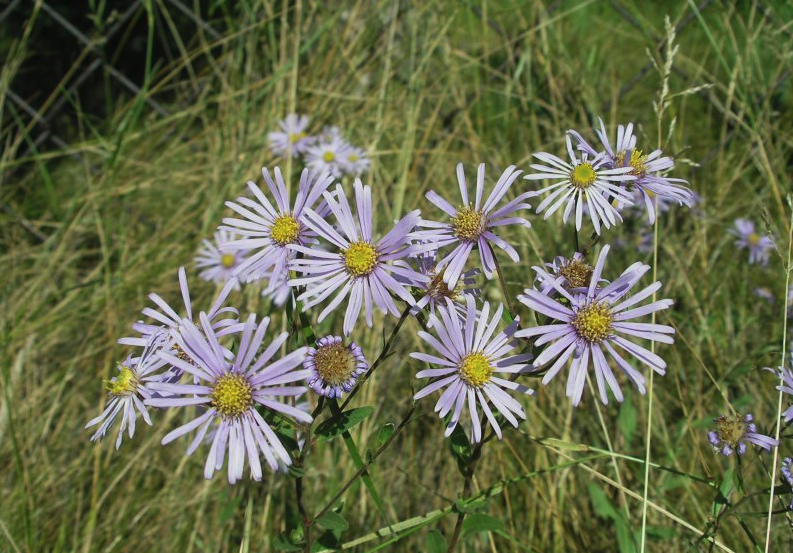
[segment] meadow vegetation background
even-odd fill
[[[648,428],[648,398],[625,386],[625,403],[601,406],[590,391],[576,410],[565,397],[562,378],[523,400],[529,421],[484,448],[473,490],[539,470],[483,504],[481,511],[504,522],[496,532],[469,532],[459,551],[630,551],[639,550],[646,433],[652,432],[651,461],[672,470],[650,470],[647,546],[650,551],[749,550],[765,544],[767,492],[725,508],[742,497],[732,482],[737,460],[716,455],[705,437],[714,417],[727,412],[753,412],[761,432],[772,433],[777,416],[776,378],[761,368],[779,366],[784,329],[793,139],[793,100],[790,82],[793,8],[786,1],[525,1],[497,0],[398,2],[246,1],[187,4],[216,31],[190,21],[174,2],[157,0],[137,6],[142,91],[136,95],[109,85],[89,93],[69,93],[67,78],[31,82],[28,61],[46,58],[37,39],[51,23],[43,2],[34,2],[19,26],[2,23],[0,214],[0,551],[272,551],[277,536],[293,527],[297,516],[291,476],[275,475],[230,486],[221,473],[209,482],[202,478],[203,455],[184,457],[184,443],[161,447],[158,441],[185,415],[158,416],[154,430],[144,426],[116,452],[111,441],[92,445],[84,425],[100,409],[102,383],[129,350],[117,344],[155,291],[170,301],[178,298],[177,268],[186,264],[197,304],[206,305],[216,288],[199,280],[191,262],[198,246],[229,213],[222,203],[242,193],[245,181],[259,177],[261,167],[279,164],[295,183],[301,167],[271,155],[265,137],[288,112],[308,114],[315,129],[334,124],[373,158],[364,182],[371,185],[381,228],[413,208],[436,212],[423,197],[429,188],[456,196],[455,165],[487,163],[490,178],[510,163],[527,170],[532,151],[562,152],[566,129],[588,130],[600,115],[610,129],[633,120],[641,143],[659,145],[678,162],[674,176],[686,178],[702,201],[692,210],[677,207],[660,217],[656,272],[674,306],[658,318],[677,329],[675,346],[662,346],[668,375],[655,378],[652,420]],[[463,482],[443,436],[444,427],[427,400],[371,472],[385,503],[388,520],[383,520],[363,486],[355,484],[345,496],[343,544],[370,535],[352,550],[426,551],[432,528],[448,534],[455,521],[450,514],[391,543],[371,532],[452,504]],[[375,449],[382,425],[398,422],[410,407],[420,363],[406,355],[421,348],[412,318],[397,339],[397,349],[353,401],[376,409],[353,433],[361,449]],[[534,228],[509,231],[522,259],[518,265],[500,257],[513,295],[532,285],[531,266],[573,253],[572,230],[555,215],[548,222],[530,215]],[[307,464],[307,503],[316,510],[356,471],[341,443],[315,448]],[[780,251],[766,268],[751,264],[727,231],[737,217],[748,217],[775,236]],[[53,125],[61,140],[35,143],[35,119],[12,100],[14,88],[38,89],[38,116],[63,97],[68,107]],[[634,220],[603,233],[613,247],[608,263],[612,275],[638,259],[653,265],[653,253],[638,253],[635,239],[645,222]],[[771,456],[750,450],[741,462],[745,490],[761,492],[770,486]],[[109,3],[91,1],[83,7],[99,49],[102,34],[118,16]],[[660,121],[655,107],[669,50],[666,16],[677,30],[666,112]],[[229,303],[286,324],[282,312],[253,293],[235,294]],[[355,337],[371,360],[396,321],[376,316],[374,330]],[[793,549],[789,518],[777,513],[772,526],[773,551]],[[168,57],[157,57],[147,45],[166,39],[175,45]],[[486,298],[503,302],[498,285],[487,283]],[[755,296],[757,287],[771,290],[775,303]],[[616,452],[581,462],[595,451]],[[538,184],[518,180],[517,192]],[[793,454],[785,439],[780,455]]]

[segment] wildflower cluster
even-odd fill
[[[306,115],[289,114],[284,120],[278,123],[280,130],[268,133],[268,142],[273,153],[283,158],[291,157],[296,158],[302,156],[305,166],[315,172],[327,172],[337,178],[344,175],[359,176],[368,170],[370,162],[364,150],[347,142],[338,127],[325,127],[320,133],[313,135],[308,132],[310,120]]]
[[[276,155],[302,157],[305,165],[293,196],[280,169],[262,169],[263,185],[248,181],[247,193],[225,203],[229,210],[211,240],[204,241],[195,262],[201,277],[218,285],[218,295],[208,308],[194,308],[184,267],[178,270],[181,305],[173,306],[156,293],[149,296],[154,305],[141,310],[146,319],[131,325],[136,334],[118,341],[135,349],[105,384],[108,400],[100,415],[89,422],[97,441],[118,421],[116,448],[135,433],[138,416],[151,426],[157,410],[179,410],[187,415],[180,425],[163,436],[163,445],[191,434],[187,454],[206,448],[205,478],[225,467],[230,484],[244,478],[246,466],[254,481],[264,478],[264,465],[277,472],[304,458],[317,441],[309,439],[313,423],[342,420],[342,410],[391,351],[399,330],[412,327],[422,351],[402,352],[403,363],[388,378],[398,379],[401,367],[416,367],[414,402],[434,395],[434,410],[446,425],[445,436],[464,432],[475,448],[527,420],[526,396],[539,394],[566,370],[565,393],[573,406],[580,406],[590,376],[604,405],[626,398],[620,381],[626,379],[644,395],[647,370],[663,376],[668,366],[653,344],[674,344],[675,329],[654,319],[674,305],[672,299],[657,299],[663,283],[639,284],[651,267],[639,261],[615,270],[606,263],[613,244],[603,244],[596,256],[589,253],[629,207],[641,208],[651,223],[671,204],[691,206],[697,198],[682,179],[669,176],[675,162],[660,150],[640,151],[632,124],[618,126],[616,141],[611,142],[601,120],[596,149],[575,130],[566,132],[567,160],[540,151],[529,175],[511,164],[488,182],[484,163],[477,166],[474,185],[461,162],[455,170],[459,196],[438,188],[425,193],[432,212],[409,211],[386,225],[378,219],[373,189],[358,178],[370,162],[332,129],[313,137],[307,134],[308,118],[289,115],[268,138]],[[531,209],[547,218],[559,210],[565,222],[575,217],[576,247],[535,263],[514,306],[497,256],[522,261],[514,239],[532,230]],[[707,439],[721,455],[744,454],[749,442],[767,450],[779,443],[758,431],[751,415],[718,417]],[[288,318],[275,324],[259,313],[241,314],[239,292],[254,285],[277,306],[285,305]],[[391,336],[371,364],[364,352],[368,329],[389,315],[397,319]],[[579,251],[578,238],[585,214],[595,229],[589,245]],[[780,367],[781,392],[793,394],[793,373]],[[496,276],[501,290],[485,296],[481,288]],[[550,184],[536,190],[524,181],[551,180]],[[341,174],[355,176],[351,183],[337,180]],[[784,413],[786,422],[793,418],[793,406]],[[790,481],[789,461],[781,474]],[[318,337],[319,326],[334,331]]]

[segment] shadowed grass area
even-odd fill
[[[430,188],[456,198],[455,164],[462,160],[470,177],[477,163],[486,162],[489,184],[511,163],[527,171],[532,151],[564,154],[564,131],[575,127],[594,140],[590,125],[601,115],[609,129],[634,120],[647,151],[660,146],[678,161],[674,176],[686,178],[703,200],[692,210],[674,206],[659,222],[657,276],[675,306],[658,317],[678,330],[674,346],[657,346],[668,365],[667,375],[655,378],[650,461],[667,469],[649,471],[648,551],[710,550],[704,532],[734,552],[764,546],[771,456],[750,451],[740,462],[715,455],[705,437],[713,416],[752,412],[760,430],[772,434],[777,412],[776,380],[763,367],[779,365],[784,309],[793,119],[790,79],[791,7],[783,2],[706,2],[700,14],[693,1],[648,3],[576,1],[550,2],[358,2],[335,6],[320,2],[272,3],[264,0],[223,7],[226,31],[217,40],[201,31],[178,38],[183,47],[175,64],[149,63],[144,95],[166,104],[169,114],[157,114],[141,96],[116,98],[112,116],[98,121],[77,96],[68,98],[78,116],[65,148],[38,152],[15,105],[5,100],[0,193],[0,383],[0,551],[272,551],[275,537],[300,525],[292,477],[280,474],[229,486],[222,474],[203,480],[204,450],[185,458],[186,442],[160,446],[161,437],[187,418],[179,411],[154,413],[155,429],[141,425],[116,453],[111,439],[94,446],[83,427],[106,402],[101,383],[129,350],[117,344],[154,292],[177,302],[177,268],[186,265],[197,305],[207,307],[215,290],[191,266],[195,250],[229,212],[222,203],[243,193],[245,180],[261,181],[260,168],[280,165],[295,187],[301,166],[272,157],[265,136],[290,111],[311,115],[313,132],[331,124],[369,151],[373,164],[364,181],[372,187],[378,229],[416,207],[430,218],[440,215],[423,197]],[[537,395],[522,400],[529,420],[483,448],[471,493],[517,478],[477,509],[504,522],[498,533],[468,532],[459,551],[634,551],[640,547],[648,400],[624,382],[625,402],[601,406],[590,389],[576,410],[565,397],[565,371],[546,387],[528,378]],[[383,537],[360,538],[388,526],[408,534],[385,551],[426,551],[431,528],[450,535],[456,517],[450,511],[463,482],[429,398],[418,403],[410,422],[370,470],[388,516],[382,517],[360,480],[343,496],[343,514],[349,524],[340,541],[365,552],[389,541]],[[373,405],[375,413],[351,432],[362,452],[378,449],[381,426],[398,423],[410,408],[421,364],[406,355],[421,348],[417,321],[410,317],[396,339],[396,350],[356,396],[352,406]],[[574,252],[572,227],[556,215],[505,234],[522,255],[519,265],[499,257],[513,295],[532,285],[531,267]],[[340,440],[318,444],[306,460],[306,505],[315,514],[357,470]],[[779,248],[767,268],[751,265],[728,231],[736,217],[749,217],[776,237]],[[646,221],[633,219],[603,235],[613,247],[606,273],[615,276],[636,259],[652,264],[653,254],[638,253],[634,244]],[[4,66],[0,87],[4,100],[32,48],[27,29],[20,29]],[[353,338],[372,360],[397,322],[377,316],[370,332],[360,322]],[[284,313],[248,289],[230,299],[241,311],[273,316],[276,328],[287,328]],[[662,117],[656,109],[668,52],[664,15],[680,28]],[[719,495],[742,497],[724,477],[740,470],[748,498],[713,524]],[[172,33],[169,2],[153,2],[147,14],[150,32]],[[775,552],[792,547],[787,516],[775,514],[772,527]],[[504,301],[496,280],[481,283],[486,299]],[[316,335],[341,330],[341,316],[314,327]],[[757,287],[768,287],[777,299],[774,305],[753,295]],[[518,179],[510,198],[536,184]],[[534,314],[518,303],[521,320],[534,325]],[[780,511],[791,501],[788,493],[774,507]],[[779,454],[793,454],[785,440]]]

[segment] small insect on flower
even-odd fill
[[[195,259],[196,268],[203,269],[199,274],[202,279],[219,284],[224,284],[234,276],[234,272],[246,256],[247,250],[231,250],[226,247],[226,243],[236,239],[234,234],[224,230],[218,230],[211,241],[204,239]],[[238,283],[234,290],[241,289]]]
[[[575,230],[581,230],[584,205],[588,205],[590,218],[597,233],[601,233],[601,225],[609,228],[623,219],[609,200],[609,198],[627,205],[632,203],[630,193],[623,187],[626,182],[637,180],[630,167],[610,168],[606,157],[601,154],[591,159],[586,151],[579,157],[574,151],[568,134],[566,141],[570,162],[565,161],[554,155],[542,151],[532,155],[545,164],[532,164],[531,168],[539,172],[526,175],[526,180],[539,180],[552,179],[556,182],[539,190],[536,194],[551,192],[537,207],[537,214],[545,212],[544,219],[547,219],[564,205],[563,220],[565,224],[575,208]]]
[[[341,337],[337,336],[326,336],[318,340],[315,348],[309,348],[303,364],[304,368],[311,371],[311,375],[307,379],[308,384],[316,393],[329,398],[341,398],[344,392],[350,392],[355,385],[359,376],[368,370],[369,365],[360,347],[354,341],[345,346]]]
[[[279,122],[280,132],[277,131],[268,133],[268,139],[271,149],[276,156],[296,157],[300,154],[304,153],[309,146],[315,143],[316,138],[307,134],[307,130],[309,123],[309,118],[303,115],[299,116],[293,113],[288,115],[284,120]]]
[[[321,142],[308,148],[305,155],[306,166],[313,171],[318,171],[327,172],[335,178],[339,178],[346,172],[349,154],[351,147],[344,139],[339,136],[334,136],[327,141]]]
[[[161,352],[160,357],[167,362],[193,375],[201,384],[152,383],[153,389],[173,395],[165,398],[153,398],[146,401],[147,405],[167,408],[199,405],[207,408],[199,417],[167,434],[162,441],[164,445],[194,430],[199,429],[187,452],[188,456],[197,449],[213,422],[219,423],[205,466],[204,477],[210,479],[215,470],[221,470],[228,448],[228,480],[232,485],[243,477],[244,464],[247,457],[253,479],[259,481],[262,477],[260,452],[272,470],[277,470],[280,462],[287,465],[291,464],[291,458],[278,437],[257,409],[262,408],[306,424],[313,421],[308,413],[277,400],[280,397],[296,397],[306,393],[307,387],[291,385],[311,375],[309,370],[294,370],[303,362],[307,348],[300,348],[275,361],[271,361],[288,337],[288,332],[281,333],[260,353],[269,322],[265,317],[257,326],[254,314],[250,315],[242,330],[238,351],[232,359],[226,359],[225,352],[206,315],[200,313],[201,330],[188,319],[183,322],[184,332],[174,334],[175,340],[195,363],[188,363],[169,353]]]
[[[505,251],[515,263],[519,261],[519,255],[513,247],[497,234],[498,228],[516,224],[529,228],[529,221],[515,215],[517,211],[532,208],[524,201],[534,194],[524,193],[499,207],[498,205],[522,171],[510,166],[504,171],[486,200],[482,202],[485,176],[485,163],[478,166],[475,196],[473,203],[469,198],[463,164],[459,163],[457,167],[457,176],[462,202],[457,209],[434,191],[427,192],[426,198],[450,217],[447,222],[424,220],[419,225],[428,229],[414,232],[411,236],[423,243],[417,246],[417,251],[430,251],[456,244],[455,248],[436,265],[437,270],[443,269],[443,280],[450,288],[454,288],[463,272],[467,261],[474,247],[478,248],[483,272],[488,279],[492,278],[496,267],[491,248],[491,244]]]
[[[159,346],[158,341],[162,339],[162,335],[154,334],[148,341],[139,357],[128,356],[126,360],[118,365],[118,374],[110,380],[103,382],[111,398],[101,415],[86,423],[85,429],[102,423],[90,440],[95,441],[101,439],[119,415],[122,417],[115,445],[116,450],[120,445],[126,428],[130,439],[134,436],[138,412],[149,426],[153,425],[143,401],[157,395],[150,387],[151,383],[161,380],[164,376],[162,370],[167,364],[156,355]]]
[[[609,249],[608,245],[602,249],[590,278],[588,287],[568,291],[560,285],[549,274],[545,279],[568,304],[564,304],[537,290],[528,289],[517,299],[533,310],[556,321],[551,324],[519,330],[514,336],[525,338],[536,337],[534,347],[548,344],[536,358],[535,366],[540,367],[555,359],[542,381],[546,386],[569,361],[570,365],[566,394],[576,407],[581,400],[590,363],[593,365],[602,403],[607,405],[609,388],[619,402],[623,400],[623,394],[604,353],[604,349],[640,391],[645,394],[644,377],[626,361],[613,346],[617,346],[660,374],[665,374],[666,363],[656,354],[619,335],[623,334],[633,337],[671,344],[674,330],[671,326],[628,321],[668,308],[673,304],[672,300],[664,299],[639,307],[634,307],[660,289],[662,283],[656,282],[627,299],[623,299],[650,267],[639,263],[633,264],[611,283],[600,286],[602,272]],[[534,267],[535,271],[544,272],[540,267]]]
[[[340,289],[338,293],[319,315],[318,322],[323,320],[349,296],[344,318],[343,331],[346,336],[350,336],[361,310],[364,306],[367,325],[372,326],[372,304],[376,306],[384,313],[401,316],[390,294],[396,295],[410,305],[416,304],[406,285],[397,281],[391,273],[415,282],[427,282],[429,278],[414,271],[404,264],[394,263],[413,253],[408,236],[419,220],[419,211],[413,211],[402,218],[383,238],[375,242],[372,233],[372,208],[371,189],[356,178],[354,185],[355,199],[357,207],[357,221],[353,216],[341,185],[337,187],[335,198],[326,192],[325,198],[338,223],[341,233],[334,228],[317,212],[306,208],[306,225],[338,249],[335,253],[293,244],[291,248],[305,257],[294,259],[292,269],[307,276],[288,281],[291,286],[308,286],[307,290],[298,297],[305,311],[318,304]]]
[[[288,193],[280,169],[275,167],[275,182],[266,167],[261,170],[275,207],[255,182],[249,181],[248,186],[256,200],[240,196],[236,202],[229,201],[225,204],[243,218],[224,218],[221,229],[232,231],[244,237],[224,244],[227,249],[250,251],[249,257],[235,269],[235,275],[249,282],[263,279],[270,275],[281,275],[287,268],[293,252],[288,247],[293,244],[307,245],[316,243],[316,233],[305,224],[304,215],[306,209],[315,208],[324,213],[324,206],[315,206],[334,179],[327,173],[310,173],[308,169],[303,170],[293,208],[290,204]],[[267,290],[268,294],[272,293],[280,283],[270,278]]]
[[[494,335],[500,321],[503,307],[500,303],[491,319],[489,303],[484,302],[481,314],[477,315],[475,299],[471,296],[466,296],[466,316],[461,316],[451,301],[447,298],[444,305],[439,305],[435,314],[430,314],[433,330],[437,336],[421,331],[417,334],[440,356],[417,352],[411,353],[409,357],[440,367],[422,370],[416,374],[417,378],[433,378],[437,379],[415,394],[413,399],[417,400],[446,387],[435,406],[435,410],[441,418],[452,413],[444,435],[450,436],[460,420],[463,408],[467,405],[470,417],[470,440],[475,443],[482,440],[482,431],[478,404],[496,435],[501,438],[502,432],[490,404],[513,426],[517,427],[520,419],[525,421],[526,415],[520,403],[503,390],[508,389],[524,394],[533,394],[533,390],[515,382],[498,377],[495,373],[522,374],[531,371],[531,354],[506,355],[520,344],[512,339],[518,324],[517,319],[505,329]]]
[[[734,221],[735,228],[728,231],[738,238],[734,242],[739,249],[749,248],[749,264],[758,263],[763,266],[767,266],[769,259],[769,253],[773,245],[772,239],[768,236],[759,234],[755,229],[754,223],[747,219],[739,218]]]
[[[716,429],[708,433],[708,439],[718,453],[724,456],[730,456],[735,450],[740,455],[744,455],[746,451],[746,441],[769,451],[780,444],[777,440],[758,433],[751,414],[747,414],[742,417],[738,415],[734,416],[723,415],[714,419]]]

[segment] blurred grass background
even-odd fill
[[[204,482],[202,454],[184,458],[184,442],[161,447],[159,441],[185,414],[156,415],[154,430],[144,426],[115,453],[110,440],[96,447],[83,427],[103,401],[101,381],[128,352],[117,344],[154,292],[177,301],[176,269],[190,263],[201,239],[210,236],[248,179],[260,179],[260,167],[282,163],[295,178],[301,168],[272,157],[265,136],[290,111],[309,114],[314,131],[331,124],[369,151],[374,161],[365,181],[372,185],[380,229],[411,208],[438,215],[422,196],[430,188],[455,196],[454,164],[486,162],[491,179],[510,163],[528,170],[532,151],[563,152],[563,132],[574,127],[593,139],[591,123],[600,114],[610,129],[633,120],[646,151],[660,145],[679,161],[674,176],[686,178],[703,200],[694,211],[676,208],[661,218],[657,274],[676,307],[659,318],[679,331],[675,346],[660,346],[669,373],[655,382],[651,461],[719,483],[736,461],[715,456],[705,438],[712,417],[734,410],[753,413],[761,430],[771,431],[776,414],[775,379],[760,368],[779,365],[785,297],[783,261],[775,254],[768,268],[747,265],[747,252],[737,252],[727,231],[736,217],[749,217],[773,232],[786,253],[793,145],[790,74],[793,8],[786,1],[551,1],[473,0],[469,2],[271,2],[266,0],[181,4],[163,0],[128,4],[127,20],[109,3],[93,0],[72,9],[89,46],[76,47],[71,65],[48,64],[60,44],[59,2],[7,3],[2,29],[0,196],[0,386],[0,551],[272,551],[274,537],[296,525],[292,478],[280,474],[230,487],[222,476]],[[471,533],[460,551],[632,551],[638,549],[644,467],[640,461],[603,458],[528,478],[486,503],[485,512],[504,521],[503,534]],[[601,407],[589,392],[578,410],[569,406],[561,376],[525,402],[529,421],[485,448],[473,488],[577,459],[587,453],[541,438],[554,438],[644,459],[648,400],[626,386],[626,403]],[[363,487],[355,485],[345,497],[345,543],[401,520],[451,505],[462,483],[429,399],[419,404],[416,418],[372,470],[390,518],[383,521]],[[649,551],[710,550],[700,534],[710,531],[717,488],[668,471],[650,472]],[[361,448],[376,448],[379,428],[407,412],[419,364],[405,356],[420,346],[411,320],[397,340],[398,349],[354,401],[377,410],[354,434]],[[555,217],[509,235],[522,254],[518,266],[500,258],[514,294],[531,284],[529,267],[572,252],[572,229]],[[333,442],[313,450],[306,473],[309,510],[316,512],[355,470],[342,444]],[[764,538],[767,495],[757,495],[720,519],[714,538],[731,551],[747,551]],[[640,225],[631,222],[606,233],[604,242],[629,244],[609,257],[607,273],[614,276],[634,260],[652,261],[632,247]],[[665,15],[677,29],[677,52],[669,81],[670,104],[660,123],[653,107],[662,83],[658,70],[667,54]],[[771,457],[749,452],[741,464],[747,491],[767,490]],[[449,516],[383,550],[426,551],[429,528],[450,532],[455,517]],[[396,320],[377,319],[374,330],[353,336],[372,359]],[[793,544],[787,519],[774,517],[772,551],[789,551]],[[249,292],[232,298],[240,308],[282,316]],[[191,289],[204,306],[215,291],[192,271]],[[77,74],[100,59],[89,87],[71,87]],[[108,67],[122,65],[140,90],[123,86]],[[774,291],[774,305],[753,295],[759,285]],[[44,126],[42,120],[59,100],[64,107]],[[374,539],[352,549],[367,552],[385,540]],[[490,281],[485,296],[500,300],[499,287]],[[121,20],[111,42],[102,38]]]

